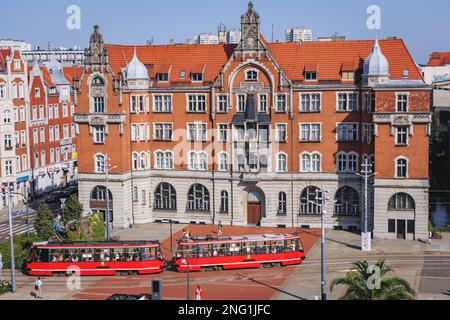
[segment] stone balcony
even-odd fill
[[[74,122],[80,124],[88,124],[92,126],[100,126],[110,124],[126,124],[126,114],[122,113],[108,113],[104,114],[84,113],[79,113],[74,115]]]

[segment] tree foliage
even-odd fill
[[[80,202],[78,198],[74,193],[65,204],[63,212],[64,218],[66,222],[70,222],[73,221],[78,220],[81,218],[83,210],[83,206]]]
[[[34,234],[30,234],[29,238],[25,235],[18,235],[14,236],[14,253],[15,269],[22,269],[25,261],[28,255],[30,249],[33,242],[37,242],[41,240]],[[6,269],[11,269],[10,243],[9,239],[1,244],[0,245],[0,252],[2,256],[3,268]]]
[[[37,212],[37,218],[35,222],[35,226],[36,232],[40,240],[46,241],[50,238],[54,236],[53,227],[53,214],[52,212],[46,204],[42,204],[39,208]]]
[[[407,281],[397,276],[387,276],[388,273],[393,272],[393,270],[383,259],[378,261],[375,265],[379,269],[380,283],[379,289],[375,286],[371,287],[368,283],[373,283],[373,272],[368,271],[370,266],[367,261],[360,261],[353,263],[354,268],[355,269],[347,273],[345,277],[339,278],[333,280],[330,287],[331,292],[336,285],[343,285],[347,286],[347,290],[340,300],[415,300],[415,293]]]

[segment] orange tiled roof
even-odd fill
[[[156,74],[167,70],[171,65],[169,82],[183,82],[190,83],[190,79],[189,75],[192,69],[198,70],[197,66],[205,66],[204,71],[204,82],[213,82],[226,62],[227,62],[236,45],[228,45],[224,44],[216,45],[184,45],[139,46],[104,45],[108,49],[109,59],[109,63],[115,73],[119,75],[122,71],[132,59],[134,52],[134,47],[140,61],[148,68],[150,77],[154,78]],[[184,78],[179,77],[182,70],[187,74]]]
[[[65,78],[69,81],[69,82],[73,87],[73,81],[74,77],[80,77],[83,71],[83,68],[81,67],[63,67],[63,70]]]
[[[364,62],[371,52],[374,45],[374,41],[366,40],[368,41],[348,41],[326,42],[283,43],[275,43],[269,44],[269,48],[277,62],[289,78],[294,81],[304,81],[304,76],[303,72],[306,66],[319,64],[318,81],[340,81],[343,64],[346,66],[354,64],[362,71]],[[414,80],[423,80],[418,68],[406,48],[402,40],[397,39],[379,41],[381,49],[388,61],[390,73],[393,80],[399,80],[403,78],[403,70],[409,69],[409,79]]]
[[[11,50],[9,49],[4,49],[0,50],[0,72],[2,72],[6,71],[6,60],[9,55],[10,55]]]
[[[429,63],[426,65],[430,67],[443,66],[447,64],[450,64],[450,52],[435,52],[430,55]]]
[[[341,81],[342,69],[356,70],[361,73],[365,59],[369,56],[374,45],[374,40],[356,41],[285,43],[268,43],[263,39],[264,43],[289,79],[299,82],[303,81],[305,69],[318,69],[318,81]],[[231,55],[236,45],[182,45],[137,46],[136,50],[139,60],[148,68],[150,77],[154,78],[159,72],[168,70],[171,65],[170,76],[170,82],[178,82],[190,85],[189,73],[192,69],[198,70],[204,65],[204,82],[213,82],[218,76],[220,71]],[[423,80],[419,70],[401,39],[379,40],[381,50],[389,62],[391,78],[395,80],[403,80],[403,70],[409,70],[409,80]],[[135,46],[107,45],[109,53],[109,62],[114,72],[118,75],[133,57]],[[186,72],[186,78],[180,78],[180,72]]]
[[[43,77],[43,81],[50,87],[55,87],[55,86],[54,82],[53,82],[49,72],[47,68],[45,67],[40,67],[40,69],[42,73]],[[32,66],[28,66],[28,75],[30,75],[30,73],[33,68]],[[31,77],[30,80],[31,82]]]

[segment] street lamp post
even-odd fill
[[[105,207],[106,211],[105,213],[106,225],[106,241],[110,241],[111,239],[111,228],[110,223],[111,225],[110,213],[109,200],[110,202],[109,191],[109,171],[114,169],[118,167],[116,166],[110,168],[108,153],[105,156],[105,165],[106,185],[106,203]]]
[[[376,173],[372,173],[371,166],[373,165],[369,164],[368,158],[366,158],[364,163],[362,167],[361,173],[355,173],[364,179],[364,231],[362,235],[362,251],[370,251],[371,249],[370,240],[371,238],[368,233],[368,179],[376,175]]]
[[[170,250],[173,254],[173,238],[172,225],[174,221],[171,219],[163,219],[163,222],[167,221],[170,225]]]
[[[25,196],[24,196],[26,200],[26,232],[28,238],[29,236],[29,198],[28,187],[26,184],[24,189],[25,193]]]
[[[8,206],[9,226],[10,245],[11,267],[11,282],[12,292],[15,293],[16,291],[15,267],[14,247],[13,230],[12,222],[11,203],[11,199],[12,197],[9,183],[8,182],[7,191]]]

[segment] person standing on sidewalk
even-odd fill
[[[196,300],[203,300],[203,292],[200,286],[198,286],[196,290]]]
[[[36,298],[42,298],[42,286],[43,284],[39,276],[38,278],[35,282],[35,292]]]
[[[223,228],[221,221],[219,221],[218,228],[218,236],[220,237],[222,234],[222,226]]]

